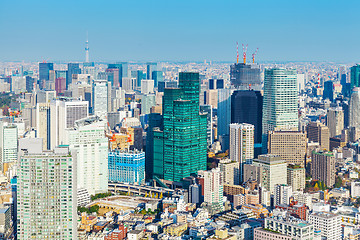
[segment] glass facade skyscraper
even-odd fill
[[[292,69],[274,68],[265,70],[264,88],[263,111],[263,120],[262,127],[263,139],[262,143],[263,147],[263,152],[266,152],[267,140],[267,135],[269,131],[273,131],[276,127],[283,128],[283,127],[292,128],[298,128],[298,102],[297,79],[296,70]]]
[[[250,89],[260,90],[261,86],[260,69],[258,65],[254,64],[234,63],[236,64],[231,65],[230,68],[230,76],[231,84],[235,86],[237,88],[244,90],[249,89],[250,86],[252,88]]]
[[[360,65],[357,64],[357,65],[351,67],[350,70],[351,89],[351,90],[355,87],[360,87]]]
[[[179,74],[179,88],[165,89],[163,101],[163,131],[159,130],[154,130],[154,176],[163,179],[173,181],[179,181],[183,178],[195,174],[200,170],[206,170],[207,148],[207,115],[199,113],[199,94],[200,86],[199,73],[184,72]]]

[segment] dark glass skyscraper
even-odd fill
[[[152,74],[152,78],[154,81],[154,86],[157,87],[159,82],[162,81],[163,81],[163,72],[161,71],[153,71]]]
[[[179,74],[179,88],[165,89],[163,100],[163,131],[159,130],[154,130],[154,176],[158,178],[173,181],[179,181],[183,178],[197,173],[197,171],[206,169],[207,135],[207,116],[203,114],[199,114],[199,94],[200,86],[199,73],[186,72]]]
[[[81,70],[79,66],[79,63],[68,63],[68,68],[66,80],[66,86],[68,87],[72,82],[72,78],[73,74],[81,74]]]
[[[153,63],[149,62],[148,64],[147,62],[147,79],[153,79],[152,73],[155,71],[157,71],[157,63]]]
[[[260,69],[258,65],[254,64],[234,63],[236,64],[231,65],[230,68],[230,76],[231,84],[240,89],[245,90],[251,88],[251,89],[260,90],[261,88]]]
[[[359,66],[358,64],[350,68],[350,74],[351,86],[351,90],[355,87],[360,87],[360,64]]]
[[[49,71],[52,70],[53,70],[53,63],[39,63],[39,78],[40,82],[43,81],[49,81]]]
[[[323,98],[324,100],[326,99],[330,99],[328,100],[333,101],[334,96],[333,89],[333,83],[330,79],[329,81],[325,81],[324,84]]]

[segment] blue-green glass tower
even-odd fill
[[[357,65],[352,66],[350,69],[350,74],[351,86],[351,90],[355,87],[360,87],[360,65],[357,64]]]
[[[183,178],[195,174],[200,170],[206,170],[207,138],[207,115],[199,113],[199,94],[200,86],[199,73],[185,72],[179,74],[179,88],[169,88],[164,90],[163,105],[163,130],[158,129],[154,131],[154,177],[172,181],[179,181]]]

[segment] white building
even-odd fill
[[[88,101],[82,101],[71,99],[65,98],[60,100],[55,100],[50,103],[50,122],[51,120],[50,129],[50,145],[51,149],[59,145],[63,144],[67,144],[66,142],[65,129],[73,128],[75,121],[84,118],[88,117]]]
[[[50,149],[50,103],[37,103],[36,106],[36,137],[38,138],[42,138],[43,140],[43,144],[44,150],[46,149]]]
[[[148,94],[146,95],[142,95],[141,100],[141,114],[150,114],[150,111],[152,107],[156,105],[155,100],[155,94]]]
[[[221,168],[214,168],[214,169],[207,171],[202,171],[202,170],[198,172],[199,176],[203,178],[204,180],[204,202],[208,203],[209,204],[220,204],[220,206],[222,206],[224,201],[223,196],[223,190],[222,173],[220,169]]]
[[[240,166],[239,162],[233,162],[229,159],[222,159],[224,160],[220,160],[219,165],[221,172],[222,170],[223,182],[224,184],[233,185],[239,185],[240,183]]]
[[[274,196],[274,204],[277,205],[284,204],[289,205],[290,203],[290,198],[292,195],[292,186],[289,186],[285,184],[281,184],[279,185],[275,185]]]
[[[107,124],[106,120],[101,119],[96,116],[91,116],[91,117],[79,120],[75,122],[75,128],[67,130],[69,148],[74,156],[76,156],[77,168],[77,184],[78,188],[86,188],[88,192],[91,196],[98,193],[103,193],[108,191],[108,139],[105,135],[106,126]]]
[[[244,181],[243,180],[243,164],[248,160],[254,158],[254,126],[250,124],[244,123],[240,124],[234,123],[236,124],[230,124],[230,160],[240,163],[240,182]]]
[[[320,230],[321,232],[321,237],[326,239],[329,240],[340,240],[342,235],[341,218],[341,216],[328,212],[317,212],[310,214],[308,217],[308,221],[314,225],[314,230]]]
[[[154,80],[151,80],[147,79],[145,80],[141,80],[141,93],[144,94],[154,93]]]
[[[16,125],[10,123],[0,122],[0,145],[1,169],[3,168],[3,164],[6,163],[16,163],[18,158],[18,130]]]
[[[356,198],[356,197],[360,197],[360,182],[351,182],[351,197]]]
[[[111,100],[111,84],[109,84],[107,80],[93,80],[92,85],[92,107],[93,111],[92,112],[97,115],[101,115],[110,111],[109,106],[111,103],[110,98]]]

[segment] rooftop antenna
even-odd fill
[[[246,44],[246,47],[243,43],[242,45],[243,49],[243,61],[245,65],[246,63],[246,55],[248,44]]]
[[[236,42],[237,46],[237,63],[239,63],[239,57],[238,46],[238,42]]]
[[[89,62],[89,48],[88,35],[88,31],[87,33],[86,44],[85,48],[86,58],[85,62]]]
[[[255,57],[257,53],[259,48],[255,49],[257,50],[252,54],[252,60],[254,64],[255,62]]]

